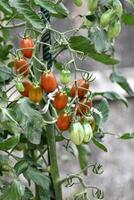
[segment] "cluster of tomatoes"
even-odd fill
[[[28,78],[29,72],[30,74],[28,60],[33,56],[34,43],[31,38],[25,38],[20,41],[20,48],[22,52],[23,57],[19,58],[14,61],[14,69],[17,74],[21,75],[21,79],[16,82],[16,89],[20,92],[22,96],[27,97],[34,103],[39,103],[42,101],[44,92],[47,94],[54,92],[54,97],[52,101],[53,106],[57,111],[58,115],[57,122],[57,128],[62,132],[69,130],[70,138],[74,144],[78,145],[84,142],[88,142],[93,135],[93,118],[88,116],[88,114],[91,116],[92,101],[87,95],[89,91],[90,82],[88,77],[79,79],[72,85],[68,93],[66,89],[70,81],[71,77],[71,73],[69,69],[63,69],[60,73],[60,81],[64,87],[60,88],[56,79],[55,75],[50,71],[45,71],[41,73],[40,79],[39,83],[32,83]],[[92,122],[92,127],[91,125]]]

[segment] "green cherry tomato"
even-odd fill
[[[71,77],[71,73],[70,70],[62,70],[60,74],[60,79],[61,83],[67,85],[70,81]]]
[[[93,12],[97,10],[95,9],[97,9],[99,0],[88,0],[88,5],[89,11]]]
[[[102,15],[100,19],[100,25],[102,28],[106,28],[104,27],[108,26],[112,19],[114,15],[114,10],[112,9],[110,9],[108,10],[102,14]]]
[[[111,40],[117,37],[121,31],[121,25],[120,21],[118,21],[116,22],[109,27],[108,32],[108,38]]]
[[[83,127],[80,122],[76,122],[72,123],[72,124],[69,131],[71,141],[76,145],[80,145],[83,141],[84,137],[84,131]]]
[[[75,5],[79,7],[82,6],[83,0],[73,0]]]
[[[122,4],[119,0],[115,0],[113,3],[113,7],[115,11],[117,16],[120,18],[122,16],[123,12],[123,8]]]
[[[83,124],[84,133],[84,137],[83,142],[88,143],[91,139],[93,136],[93,132],[90,124],[86,122],[86,123]]]
[[[17,90],[20,92],[24,92],[25,89],[22,82],[20,81],[16,82],[16,86],[15,84]]]

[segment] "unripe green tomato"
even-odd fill
[[[61,83],[67,85],[70,81],[71,77],[71,73],[70,70],[62,70],[60,74],[60,79]]]
[[[113,7],[115,11],[117,16],[120,18],[121,17],[123,13],[123,9],[122,4],[119,0],[115,0],[113,3]]]
[[[76,145],[80,145],[83,141],[84,137],[84,130],[80,122],[76,122],[72,124],[70,129],[69,132],[71,141]]]
[[[84,123],[83,125],[84,133],[84,137],[83,142],[87,143],[88,142],[90,141],[93,136],[93,132],[91,127],[89,123]]]
[[[79,7],[82,6],[83,0],[73,0],[75,5]]]
[[[108,26],[112,19],[114,14],[114,10],[112,9],[110,9],[108,10],[102,14],[101,18],[100,19],[100,25],[102,28],[106,28],[104,27]]]
[[[97,10],[95,9],[97,9],[99,0],[88,0],[88,5],[89,11],[93,12]]]
[[[111,40],[117,37],[121,31],[121,25],[120,21],[115,22],[113,25],[112,25],[109,27],[108,32],[108,38]]]
[[[19,81],[15,83],[17,84],[15,85],[17,90],[20,92],[24,92],[25,89],[22,82]]]

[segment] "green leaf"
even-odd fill
[[[100,103],[98,109],[101,113],[102,115],[102,121],[105,122],[107,121],[109,114],[109,106],[108,101],[104,98],[103,98]]]
[[[12,10],[8,3],[8,0],[1,0],[0,3],[0,11],[1,11],[6,14],[9,15],[13,14],[12,13]]]
[[[85,171],[82,172],[86,175],[87,175],[87,169],[88,171],[87,167],[88,167],[89,156],[91,153],[88,145],[84,144],[80,144],[82,145],[77,146],[78,152],[78,157],[81,169]]]
[[[14,180],[11,185],[10,187],[9,185],[9,187],[5,189],[4,193],[0,196],[0,200],[21,200],[23,195],[24,195],[24,186],[20,184],[22,183],[18,182],[20,181]]]
[[[40,6],[41,7],[45,8],[47,10],[52,14],[59,14],[64,17],[66,17],[69,13],[67,9],[61,4],[57,4],[49,0],[34,0],[36,4]]]
[[[122,17],[123,21],[125,24],[126,25],[134,25],[134,15],[130,13],[124,13]]]
[[[71,36],[69,43],[70,41],[70,44],[71,48],[77,51],[79,51],[92,58],[95,60],[107,65],[111,65],[119,63],[120,62],[112,58],[108,55],[101,53],[97,53],[94,47],[94,45],[92,45],[89,39],[83,36],[73,36],[72,38]]]
[[[49,177],[48,177],[44,174],[38,170],[34,168],[30,167],[29,166],[26,172],[25,171],[27,178],[28,176],[28,179],[33,181],[33,182],[39,186],[40,186],[47,192],[49,191],[50,187],[50,181]]]
[[[0,150],[9,150],[15,147],[19,142],[20,136],[18,135],[14,135],[16,136],[13,136],[1,142],[0,143]]]
[[[120,87],[126,91],[129,95],[133,95],[134,94],[126,78],[125,77],[121,75],[116,72],[113,72],[110,77],[111,81],[118,84],[119,86],[120,84]]]
[[[3,60],[7,60],[8,58],[9,53],[12,48],[12,45],[10,44],[6,45],[0,45],[0,50],[1,48],[0,55],[0,61],[3,62]]]
[[[128,107],[128,103],[126,99],[127,98],[125,98],[121,95],[115,92],[111,91],[108,91],[101,94],[101,95],[107,99],[110,100],[114,100],[123,102],[126,106],[127,107]]]
[[[33,144],[40,144],[42,129],[43,126],[44,128],[44,124],[42,116],[40,112],[36,110],[36,109],[35,105],[30,102],[27,98],[23,98],[22,100],[21,98],[17,104],[15,104],[14,110],[16,121],[21,125],[19,126],[23,127],[23,134],[25,134],[26,138]]]
[[[25,190],[24,195],[22,200],[27,200],[32,199],[33,195],[31,191],[26,187]]]
[[[134,137],[134,132],[130,133],[125,133],[119,136],[119,139],[128,140],[129,139],[133,139]]]
[[[17,177],[18,176],[22,173],[27,170],[28,166],[28,162],[26,160],[22,160],[18,162],[17,162],[14,167],[14,168],[16,172]]]
[[[108,152],[107,148],[99,141],[95,138],[93,136],[92,140],[95,145],[99,148],[105,152]]]
[[[9,0],[10,6],[15,8],[16,9],[16,13],[17,12],[23,16],[31,25],[37,29],[42,29],[44,26],[43,22],[37,13],[32,10],[32,9],[27,1],[25,0],[21,1],[23,0]]]
[[[12,72],[10,68],[6,67],[0,67],[0,83],[1,83],[5,81],[10,80],[12,77]]]

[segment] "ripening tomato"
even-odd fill
[[[29,99],[34,102],[37,103],[38,103],[42,100],[43,96],[43,92],[41,87],[39,86],[32,86],[29,92]]]
[[[64,109],[66,106],[68,102],[68,97],[66,93],[61,92],[57,92],[55,98],[54,99],[53,106],[57,109]]]
[[[89,81],[88,80],[80,79],[78,80],[77,81],[78,93],[78,97],[81,98],[83,98],[85,96],[89,89]],[[71,96],[74,97],[75,97],[77,89],[76,88],[75,83],[74,83],[71,89]]]
[[[20,93],[22,94],[22,96],[28,97],[29,96],[29,92],[32,87],[32,84],[30,80],[26,79],[25,78],[22,82],[22,83],[24,87],[24,91]]]
[[[71,140],[74,144],[79,145],[83,142],[84,136],[84,131],[83,127],[80,122],[74,122],[74,124],[73,122],[69,131],[70,137]]]
[[[57,82],[55,77],[53,73],[51,72],[45,72],[47,73],[44,72],[41,76],[41,85],[45,92],[50,93],[54,91],[57,87]]]
[[[21,59],[15,59],[14,63],[14,67],[16,74],[20,74],[24,76],[27,76],[29,73],[29,65],[28,61],[24,58],[19,58]]]
[[[29,37],[28,38],[24,38],[20,40],[19,47],[21,50],[22,48],[22,52],[23,56],[25,56],[27,58],[31,58],[33,53],[34,43],[33,39]]]
[[[76,114],[79,115],[81,115],[87,113],[93,105],[92,100],[86,100],[86,98],[82,99],[79,103],[76,104],[75,109],[76,110],[77,108],[77,110]]]
[[[57,126],[61,131],[65,131],[69,129],[71,124],[71,115],[70,114],[62,113],[58,116],[57,122]]]

